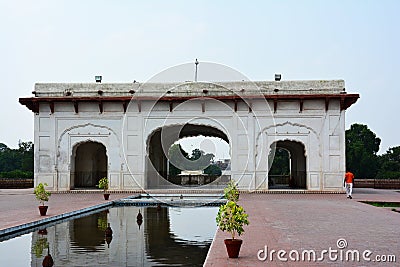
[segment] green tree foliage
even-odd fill
[[[33,160],[34,154],[34,147],[32,142],[23,142],[19,141],[19,146],[18,150],[21,160],[21,170],[26,171],[32,171],[33,173],[34,164]]]
[[[16,149],[12,149],[8,147],[4,144],[0,142],[0,177],[13,178],[33,178],[33,169],[34,165],[33,161],[34,153],[34,147],[32,142],[23,142],[19,141],[18,148]]]
[[[196,148],[196,149],[193,150],[190,158],[189,159],[193,161],[196,160],[200,159],[205,153],[205,152],[201,150]]]
[[[170,159],[169,164],[169,176],[175,177],[175,176],[179,175],[184,167],[184,162],[188,157],[188,153],[184,150],[183,149],[180,144],[173,144],[170,148],[168,152],[168,158]]]
[[[230,180],[227,185],[224,189],[224,197],[229,201],[237,202],[239,199],[239,192],[236,185],[235,181],[231,180]]]
[[[395,147],[389,148],[387,152],[379,157],[379,165],[380,165],[378,173],[376,177],[378,178],[385,179],[400,179],[400,146]]]
[[[346,147],[346,169],[354,173],[356,178],[373,178],[376,176],[378,169],[378,156],[375,154],[378,152],[381,141],[366,125],[358,124],[353,124],[350,129],[345,131]]]
[[[206,170],[211,173],[218,173],[216,169],[210,165],[215,155],[211,153],[207,153],[197,148],[192,151],[190,155],[182,148],[180,144],[175,144],[170,147],[168,153],[168,157],[170,161],[169,164],[169,176],[176,176],[181,173],[182,170]]]
[[[51,196],[51,192],[47,191],[44,187],[49,185],[46,183],[39,183],[34,189],[34,193],[36,197],[36,198],[44,207],[45,202],[47,202],[48,201],[50,196]]]
[[[222,171],[220,167],[216,165],[212,164],[210,165],[205,169],[204,170],[204,174],[206,174],[210,176],[220,176],[222,175]]]
[[[278,148],[276,150],[271,168],[269,172],[270,175],[288,175],[290,171],[289,163],[290,165],[289,153],[286,149]]]
[[[8,146],[2,143],[0,143],[0,153],[10,148],[6,147]]]
[[[43,251],[49,247],[49,244],[47,238],[39,237],[35,242],[33,246],[32,247],[32,251],[35,255],[37,258],[41,258],[43,255]]]
[[[205,154],[205,152],[197,148],[193,150],[190,158],[188,158],[189,160],[186,165],[186,170],[203,170],[210,166],[211,162],[214,158],[214,154],[210,153]]]
[[[243,225],[249,225],[248,216],[242,206],[238,205],[235,201],[228,201],[225,205],[221,205],[218,212],[216,219],[217,224],[220,229],[225,232],[229,232],[233,240],[235,238],[236,234],[240,236],[244,231]]]

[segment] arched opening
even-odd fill
[[[224,187],[230,179],[230,168],[229,141],[225,133],[218,129],[210,126],[189,124],[183,125],[176,125],[159,128],[150,135],[147,144],[146,174],[147,188],[173,188],[179,186],[191,187],[202,186]],[[201,145],[196,147],[196,141],[204,144],[211,143],[215,144],[215,151],[209,151]],[[221,154],[221,150],[226,151]]]
[[[198,136],[186,137],[180,139],[172,144],[168,151],[168,165],[167,180],[172,183],[177,185],[190,186],[202,185],[212,183],[218,179],[222,174],[224,172],[230,171],[229,143],[220,138],[201,135]]]
[[[283,141],[278,141],[272,144],[269,156],[270,169],[268,175],[268,181],[269,189],[306,189],[306,164],[305,147],[301,142],[285,140]]]
[[[95,188],[99,180],[103,177],[107,177],[107,168],[108,162],[105,145],[97,142],[88,141],[77,145],[73,148],[71,170],[71,189],[81,189],[79,188],[90,189]]]

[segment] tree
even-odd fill
[[[192,151],[190,156],[181,146],[180,144],[173,144],[170,148],[168,152],[169,164],[169,176],[176,176],[181,173],[182,170],[203,170],[207,168],[211,163],[212,159],[214,158],[214,154],[210,153],[206,153],[203,151],[197,148]]]
[[[19,141],[18,149],[12,149],[8,148],[4,143],[0,143],[0,177],[13,178],[32,178],[34,165],[33,161],[34,153],[34,147],[32,142],[25,142]]]
[[[6,146],[7,145],[1,144],[0,157],[0,172],[7,172],[20,169],[20,160],[21,162],[20,152],[17,150],[11,149]],[[33,156],[32,159],[33,161]]]
[[[371,131],[366,125],[358,124],[352,124],[350,129],[345,131],[346,153],[346,169],[354,173],[355,177],[362,178],[373,178],[376,176],[378,169],[378,158],[376,154],[378,152],[381,140],[380,138],[376,137],[376,134]]]
[[[210,176],[221,176],[222,172],[220,167],[214,164],[209,165],[207,168],[204,169],[204,174],[206,174]]]
[[[274,156],[272,165],[269,171],[270,176],[271,175],[287,175],[290,173],[290,169],[289,164],[290,164],[289,153],[286,149],[278,148],[277,148]],[[272,159],[273,158],[269,159],[272,160]]]
[[[189,159],[193,161],[200,159],[205,153],[205,152],[197,148],[193,150],[192,149],[192,153],[190,158]]]
[[[25,171],[29,171],[33,172],[34,164],[33,165],[34,150],[34,146],[32,142],[25,142],[19,141],[19,146],[18,151],[20,152],[21,162],[20,160],[21,167],[20,165],[21,170]]]
[[[3,143],[0,143],[0,152],[5,152],[3,151],[9,150],[8,146]]]
[[[210,166],[211,162],[214,158],[214,154],[210,153],[206,153],[202,150],[201,150],[197,148],[193,150],[190,158],[187,159],[191,160],[186,164],[186,170],[203,170]]]
[[[169,174],[167,175],[174,177],[180,174],[181,172],[184,168],[184,162],[188,157],[188,153],[184,150],[183,149],[180,144],[173,144],[170,148],[168,152],[169,164]]]
[[[395,147],[389,148],[387,152],[379,157],[379,170],[377,176],[377,178],[395,179],[400,179],[400,146]]]

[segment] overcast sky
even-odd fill
[[[360,93],[361,99],[346,111],[346,128],[355,122],[367,124],[382,140],[380,153],[386,152],[387,148],[399,145],[399,115],[400,29],[400,1],[339,1],[170,1],[37,1],[0,0],[0,69],[1,85],[0,110],[0,142],[15,148],[19,139],[26,141],[33,140],[33,114],[26,108],[18,103],[18,98],[30,96],[36,82],[94,82],[94,75],[103,75],[103,82],[119,82],[146,81],[168,67],[193,61],[197,57],[200,61],[220,63],[236,69],[252,80],[272,80],[275,73],[282,73],[283,80],[345,79],[347,92]]]

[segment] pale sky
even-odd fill
[[[36,1],[0,0],[0,75],[1,79],[0,116],[0,142],[15,148],[19,140],[33,141],[33,113],[18,103],[18,98],[30,96],[36,82],[94,82],[94,75],[103,75],[103,82],[131,82],[135,80],[144,82],[168,67],[194,61],[195,57],[202,61],[223,64],[239,71],[252,80],[272,80],[275,73],[281,73],[283,80],[345,79],[347,92],[360,93],[361,99],[346,111],[346,128],[356,122],[366,124],[382,139],[380,154],[391,147],[400,145],[398,134],[400,129],[398,116],[400,57],[400,1],[377,0],[373,1],[329,0],[319,1],[101,1],[55,1]]]

